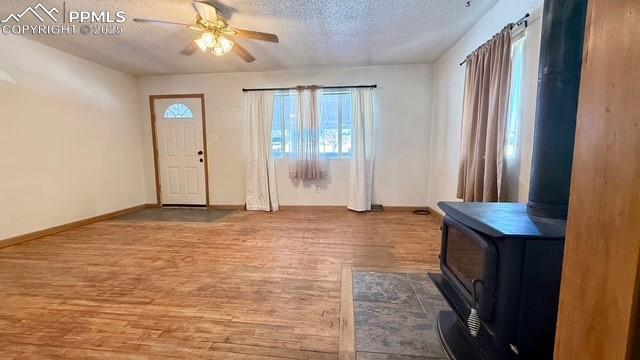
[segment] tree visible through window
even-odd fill
[[[322,125],[322,131],[320,135],[320,151],[330,157],[351,157],[352,133],[351,108],[351,93],[342,91],[323,91],[319,97],[320,101],[319,108]],[[284,158],[291,150],[291,140],[289,130],[297,115],[297,95],[290,93],[280,93],[275,95],[272,130],[272,150],[275,158]]]
[[[187,105],[180,103],[176,103],[169,106],[166,110],[164,114],[164,118],[173,119],[189,118],[193,118],[193,114],[191,110]]]

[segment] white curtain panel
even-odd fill
[[[352,108],[351,112],[352,118],[352,155],[350,163],[350,174],[348,198],[348,209],[356,211],[371,211],[373,171],[374,147],[374,130],[373,107],[373,91],[369,88],[352,89]]]
[[[291,148],[287,155],[289,162],[289,178],[300,181],[310,181],[325,178],[327,175],[327,156],[321,150],[321,135],[323,131],[320,110],[320,92],[315,89],[297,90],[297,112],[296,116],[289,124],[289,133],[291,137]]]
[[[274,93],[269,91],[261,91],[259,92],[246,92],[246,98],[247,102],[248,142],[246,195],[246,210],[278,211],[279,207],[274,161],[272,157],[272,139],[271,134],[273,115]]]

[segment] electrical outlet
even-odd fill
[[[217,134],[212,134],[211,137],[211,141],[215,143],[217,143],[219,140],[219,138]]]
[[[315,187],[316,189],[316,193],[320,193],[321,191],[320,186],[316,185]]]

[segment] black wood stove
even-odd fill
[[[449,303],[454,312],[440,312],[438,320],[438,328],[445,350],[452,359],[550,359],[553,348],[565,229],[565,221],[532,217],[527,214],[526,204],[504,203],[466,203],[444,202],[438,205],[447,213],[442,228],[442,250],[440,256],[441,274],[430,274],[433,280]],[[472,308],[477,312],[478,331],[475,337],[471,334],[469,321]]]
[[[441,274],[429,274],[453,310],[439,313],[437,323],[440,339],[448,356],[455,360],[553,359],[553,351],[557,313],[576,120],[586,5],[586,0],[546,0],[544,6],[533,155],[529,199],[529,204],[439,202],[438,206],[445,212],[440,259]]]

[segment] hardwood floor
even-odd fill
[[[427,271],[437,269],[439,248],[439,222],[437,218],[400,211],[361,214],[340,210],[306,208],[267,213],[238,211],[215,223],[103,221],[0,250],[0,359],[75,358],[160,359],[165,358],[264,359],[270,358],[337,359],[342,265]]]

